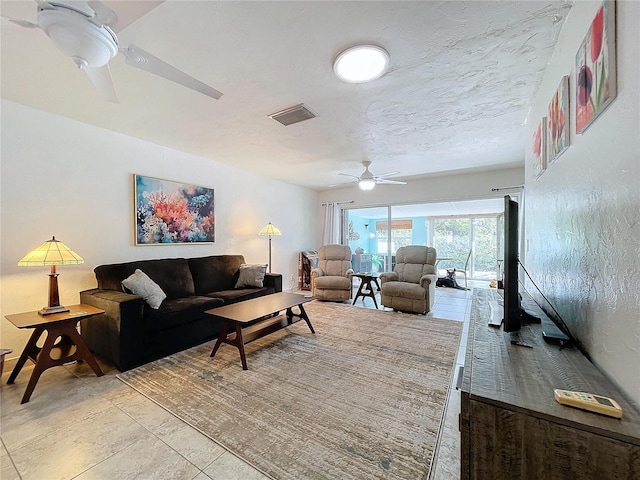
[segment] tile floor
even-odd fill
[[[32,369],[26,365],[13,385],[5,384],[10,371],[4,371],[0,393],[0,479],[5,480],[130,479],[168,479],[203,480],[211,479],[238,480],[266,479],[267,477],[192,428],[119,381],[115,376],[118,372],[108,364],[98,361],[106,374],[98,379],[86,364],[74,364],[50,369],[43,373],[30,401],[22,406],[20,402]],[[460,392],[455,390],[456,375],[454,375],[443,430],[434,460],[433,479],[459,479],[459,438],[457,417],[459,412]],[[468,331],[471,292],[438,287],[434,309],[428,315],[464,322],[463,334],[456,363],[462,366]],[[374,309],[370,298],[357,304]],[[486,281],[482,283],[474,286],[487,286]]]

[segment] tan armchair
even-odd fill
[[[381,282],[381,301],[382,305],[396,310],[424,314],[432,310],[435,300],[435,290],[437,275],[435,270],[436,250],[432,247],[412,245],[398,248],[396,255],[396,264],[393,272],[386,272],[379,275]]]
[[[318,265],[311,272],[312,295],[320,300],[337,301],[344,301],[352,298],[352,274],[354,273],[351,267],[351,250],[349,246],[333,244],[329,245],[321,246],[318,252]]]

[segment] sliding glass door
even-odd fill
[[[379,273],[386,271],[392,271],[395,266],[395,257],[397,248],[408,245],[427,245],[427,217],[424,211],[425,205],[405,205],[401,206],[388,206],[345,210],[344,221],[347,225],[346,234],[346,243],[351,247],[353,255],[352,262],[355,271]]]
[[[376,233],[378,241],[378,252],[383,255],[384,271],[392,271],[395,266],[395,256],[398,248],[409,245],[415,245],[414,237],[414,222],[412,218],[394,219],[392,218],[391,223],[387,220],[380,220],[376,221]]]
[[[388,219],[388,207],[373,207],[375,208],[351,209],[345,211],[344,221],[347,226],[345,243],[351,247],[352,255],[352,266],[355,272],[371,272],[377,273],[386,271],[386,260],[388,248],[388,237],[386,229],[383,233],[380,229],[380,219]]]
[[[497,278],[498,262],[498,222],[497,215],[489,216],[472,216],[431,218],[433,237],[432,243],[436,250],[440,259],[438,267],[443,275],[446,269],[454,269],[463,270],[466,266],[468,277],[474,279],[491,280]],[[467,257],[469,261],[467,266]]]
[[[344,242],[352,248],[352,263],[355,271],[366,272],[380,272],[393,270],[395,263],[395,255],[398,248],[407,245],[427,245],[435,247],[439,259],[438,268],[443,276],[446,268],[464,268],[467,258],[471,252],[468,270],[469,278],[492,280],[497,278],[498,271],[499,231],[499,220],[503,207],[503,199],[483,199],[485,200],[385,206],[366,208],[354,208],[345,210],[343,219],[345,236]],[[461,215],[466,210],[470,213]]]
[[[437,267],[440,270],[456,268],[459,269],[464,269],[467,258],[472,247],[471,222],[468,217],[433,217],[429,220],[431,225],[432,235],[431,245],[435,248],[439,259]]]

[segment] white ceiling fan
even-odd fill
[[[339,175],[347,176],[357,179],[350,183],[357,183],[360,189],[365,190],[371,190],[378,184],[392,184],[403,185],[408,182],[390,180],[387,178],[401,172],[396,171],[378,175],[373,174],[369,171],[369,167],[372,161],[366,160],[361,163],[365,167],[365,171],[359,176],[352,175],[343,173],[339,173]],[[330,187],[336,186],[338,185],[330,185]]]
[[[43,31],[57,48],[72,59],[75,64],[86,73],[98,92],[106,101],[118,102],[108,62],[119,53],[123,54],[128,65],[159,76],[216,99],[221,97],[222,93],[172,66],[133,44],[121,49],[115,34],[163,1],[144,2],[138,12],[133,15],[137,18],[130,18],[120,21],[117,14],[98,0],[83,2],[53,2],[42,0],[35,0],[37,7],[37,23],[19,19],[7,19],[25,28],[37,28]]]

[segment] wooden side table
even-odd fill
[[[21,404],[28,402],[42,373],[49,368],[75,361],[85,360],[99,378],[103,373],[76,328],[78,322],[83,319],[104,313],[104,311],[89,305],[80,304],[67,307],[70,311],[46,316],[39,315],[37,311],[8,315],[4,317],[19,329],[30,328],[35,329],[20,356],[6,384],[12,384],[28,359],[34,362],[35,366],[22,399]],[[47,335],[42,348],[38,347],[37,342],[45,331]]]
[[[353,301],[352,305],[355,305],[357,299],[362,297],[364,303],[364,297],[368,297],[372,299],[377,310],[378,307],[373,286],[375,284],[379,293],[380,289],[380,286],[378,282],[378,278],[375,274],[361,273],[354,273],[353,276],[359,278],[361,282],[358,290]]]

